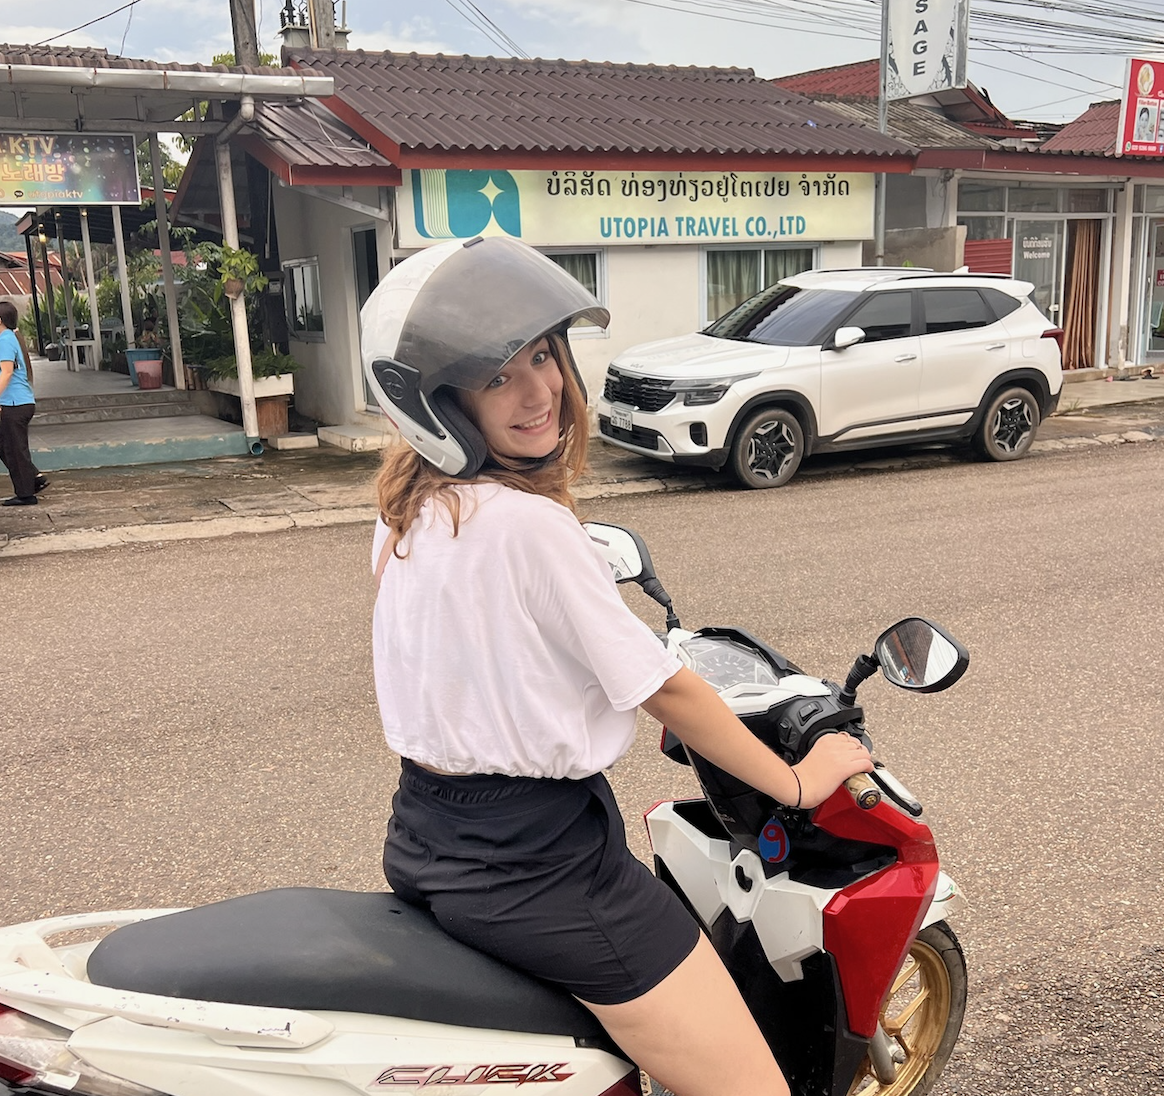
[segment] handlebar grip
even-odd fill
[[[862,810],[868,810],[878,805],[882,797],[882,793],[867,773],[859,773],[845,780],[844,785]]]

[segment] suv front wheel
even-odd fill
[[[1016,387],[1002,391],[988,405],[978,435],[978,448],[986,458],[995,461],[1007,461],[1019,459],[1027,453],[1034,439],[1040,420],[1039,406],[1034,396],[1027,389]]]
[[[730,462],[733,472],[745,487],[759,489],[778,487],[789,481],[798,469],[804,454],[804,437],[802,428],[793,414],[781,408],[766,408],[756,412],[744,421],[735,435],[731,450]]]

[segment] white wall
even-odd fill
[[[376,224],[380,275],[409,252],[393,252],[391,224],[287,187],[276,187],[274,193],[281,261],[317,256],[319,262],[326,342],[291,341],[291,352],[304,366],[295,379],[296,409],[328,425],[367,423],[361,375],[351,229]],[[681,335],[697,330],[703,321],[700,247],[666,245],[610,247],[605,250],[605,300],[613,316],[607,333],[574,333],[571,341],[592,405],[602,390],[606,370],[612,358],[638,343]],[[861,266],[861,242],[804,242],[818,248],[818,265],[827,268]],[[374,190],[361,194],[358,188],[351,197],[374,206],[378,200]]]
[[[344,424],[358,420],[365,406],[360,369],[357,301],[351,229],[376,225],[378,243],[389,224],[353,209],[347,208],[288,187],[273,188],[281,263],[317,256],[324,317],[324,342],[290,338],[290,353],[305,366],[295,376],[295,404],[298,411],[327,425]],[[375,188],[355,188],[351,198],[374,207],[379,199]],[[387,270],[386,257],[380,247],[381,270]]]

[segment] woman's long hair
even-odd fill
[[[565,336],[555,332],[547,336],[563,380],[560,417],[560,433],[557,448],[546,458],[534,461],[506,457],[490,451],[485,468],[472,481],[460,480],[439,471],[402,440],[387,448],[376,481],[380,514],[397,541],[392,553],[402,559],[399,545],[428,499],[434,499],[447,509],[456,536],[462,519],[461,498],[456,486],[467,483],[498,483],[524,492],[542,495],[573,510],[575,504],[570,489],[585,471],[588,440],[587,402],[576,376],[573,356]]]
[[[33,372],[31,360],[26,342],[23,335],[19,329],[19,313],[14,303],[9,300],[2,300],[0,304],[0,324],[13,331],[18,343],[24,362],[28,384],[31,389],[33,383]]]

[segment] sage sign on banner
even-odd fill
[[[886,88],[888,100],[904,99],[967,85],[966,60],[969,12],[969,0],[883,0],[889,7],[889,39],[886,47],[888,59]]]
[[[657,172],[454,170],[406,171],[404,205],[413,216],[400,218],[401,247],[422,247],[434,241],[506,234],[537,246],[576,246],[733,244],[868,239],[873,232],[873,176],[851,173]]]

